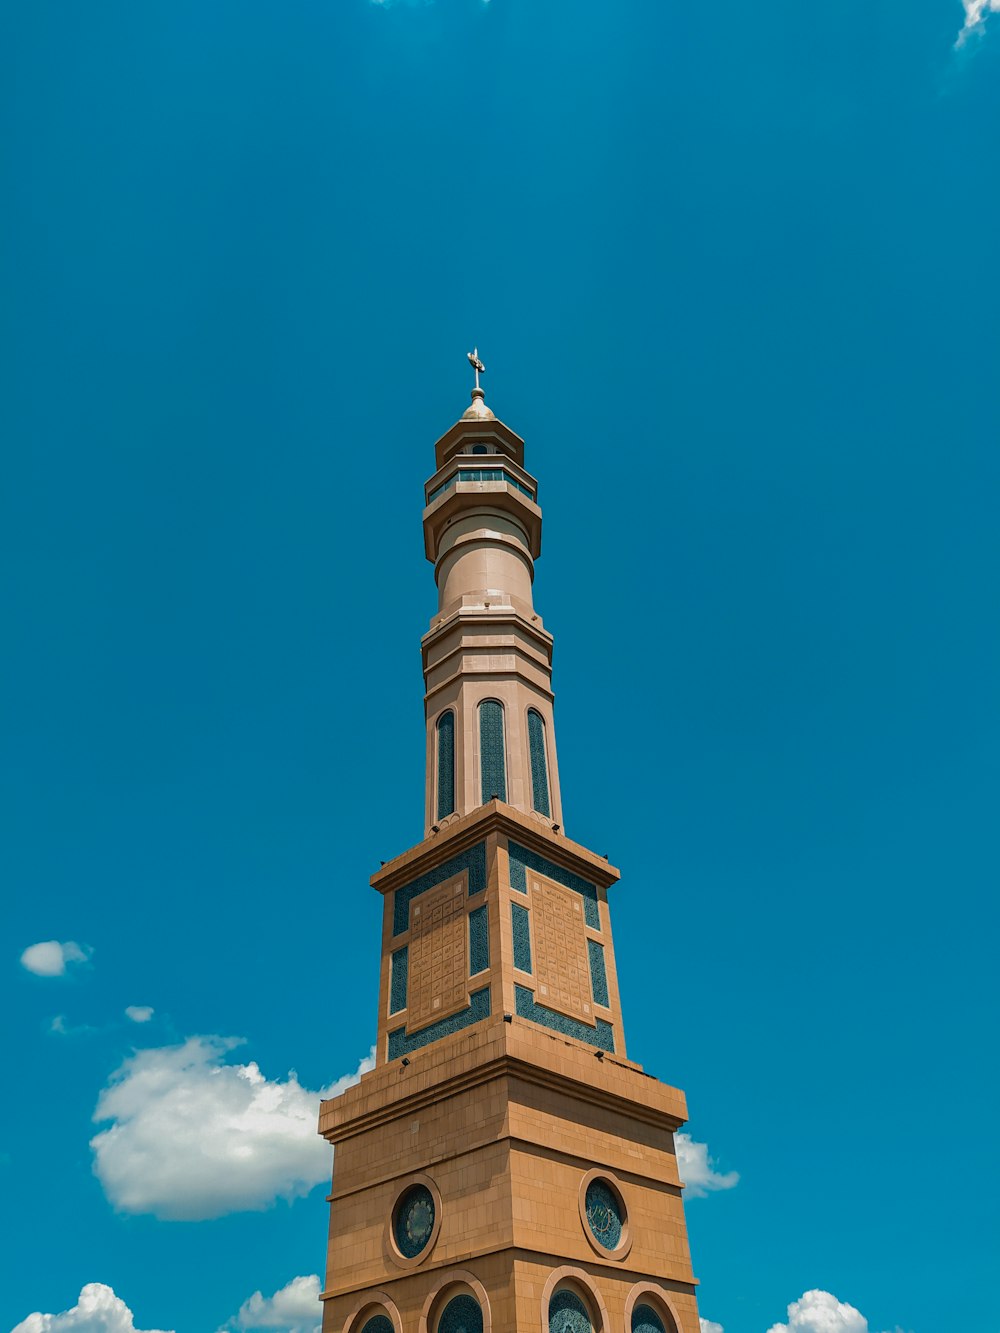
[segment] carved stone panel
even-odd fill
[[[407,1031],[411,1033],[458,1011],[469,1004],[468,981],[468,932],[466,906],[466,880],[465,875],[448,881],[420,895],[410,903],[409,975]]]
[[[582,898],[580,894],[568,888],[532,875],[530,881],[535,959],[536,1003],[594,1025],[591,984]]]

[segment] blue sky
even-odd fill
[[[1000,13],[958,0],[611,2],[277,0],[0,0],[0,544],[3,568],[0,817],[5,885],[2,1188],[6,1240],[0,1323],[39,1333],[302,1329],[325,1254],[324,1150],[310,1134],[317,1091],[356,1071],[374,1039],[380,905],[367,875],[421,836],[423,750],[419,639],[436,602],[419,526],[433,442],[467,403],[466,350],[479,343],[491,407],[524,437],[547,521],[535,600],[556,638],[557,723],[567,831],[623,867],[612,909],[630,1055],[690,1098],[690,1224],[702,1315],[727,1331],[982,1333],[997,1327],[995,906],[1000,735],[997,599]]]

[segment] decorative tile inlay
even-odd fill
[[[436,886],[411,903],[410,912],[409,973],[407,1027],[411,1033],[459,1010],[468,1003],[468,941],[464,876]]]
[[[654,1309],[649,1304],[637,1304],[633,1309],[631,1320],[631,1327],[632,1333],[666,1333],[663,1321]]]
[[[405,933],[409,924],[409,908],[413,899],[465,870],[468,874],[470,896],[485,890],[487,884],[485,843],[480,843],[455,856],[404,886],[395,891],[393,907],[393,936]]]
[[[527,715],[528,725],[530,767],[533,809],[546,817],[550,817],[550,804],[545,745],[545,724],[540,714],[532,708]]]
[[[596,886],[549,860],[532,852],[511,840],[508,845],[511,889],[523,893],[527,893],[526,869],[531,869],[581,894],[584,902],[585,921],[588,927],[597,930],[601,929]]]
[[[588,1311],[582,1300],[573,1292],[564,1288],[556,1291],[550,1300],[548,1324],[549,1333],[593,1333],[593,1325]]]
[[[392,1060],[411,1053],[422,1047],[490,1016],[491,1010],[490,988],[488,986],[470,995],[469,1005],[464,1009],[415,1033],[408,1034],[405,1028],[400,1028],[388,1034],[388,1059]]]
[[[531,905],[534,916],[534,959],[537,982],[536,997],[539,1003],[590,1024],[594,1023],[591,982],[581,896],[566,887],[530,876]]]
[[[518,1015],[558,1032],[609,1052],[614,1053],[614,1037],[612,1024],[598,1018],[594,1027],[549,1009],[535,1001],[534,993],[526,987],[515,985],[516,1011]]]
[[[441,715],[437,723],[437,818],[441,820],[455,811],[455,714],[450,710]]]
[[[474,976],[489,967],[488,908],[484,905],[469,913],[469,975]]]
[[[378,1314],[368,1319],[364,1324],[360,1333],[394,1333],[393,1325],[389,1317],[383,1314]]]
[[[437,1324],[437,1333],[483,1333],[483,1318],[482,1311],[476,1299],[467,1293],[462,1293],[452,1298],[445,1307]]]
[[[532,963],[530,933],[530,915],[528,909],[516,903],[511,903],[514,965],[518,969],[528,973],[532,972]]]
[[[389,1013],[396,1013],[406,1008],[407,1001],[408,953],[407,946],[402,947],[391,954],[390,1003]]]
[[[594,1002],[606,1007],[609,1005],[609,995],[603,945],[596,941],[588,939],[587,944],[588,949],[591,980]]]
[[[398,1204],[393,1222],[393,1234],[400,1253],[407,1258],[415,1258],[427,1246],[433,1232],[435,1217],[435,1207],[432,1193],[423,1185],[416,1185],[406,1192]]]
[[[616,1251],[621,1243],[624,1221],[624,1210],[617,1195],[608,1183],[600,1179],[593,1179],[587,1187],[585,1203],[587,1221],[592,1234],[599,1245],[610,1252]]]
[[[494,798],[506,801],[505,739],[504,730],[504,712],[502,704],[495,700],[484,700],[479,706],[481,788],[483,804]]]

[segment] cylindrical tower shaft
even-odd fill
[[[426,832],[497,798],[558,828],[562,819],[552,706],[551,669],[552,642],[532,604],[533,563],[541,551],[541,521],[536,481],[523,467],[524,441],[494,417],[477,386],[469,410],[436,444],[437,472],[426,482],[425,552],[434,565],[439,596],[437,612],[422,642],[427,730]]]

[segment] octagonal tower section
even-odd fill
[[[562,812],[555,739],[551,677],[552,641],[533,605],[534,561],[540,556],[542,519],[536,479],[524,469],[524,441],[489,410],[478,387],[468,410],[435,444],[436,471],[426,482],[423,521],[426,557],[434,564],[439,606],[422,641],[427,736],[425,834],[430,834],[497,798],[553,829],[562,827]]]

